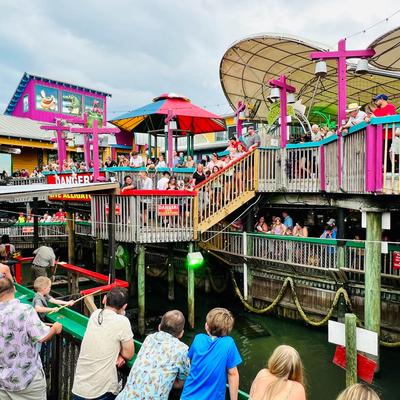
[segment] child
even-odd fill
[[[72,301],[67,302],[62,300],[57,300],[49,295],[51,288],[51,281],[49,277],[41,276],[36,278],[34,282],[34,287],[36,294],[32,301],[32,305],[38,314],[41,320],[45,321],[45,314],[51,311],[58,310],[58,308],[52,308],[48,307],[48,301],[54,304],[61,305],[66,305],[71,306],[76,302]]]
[[[185,382],[181,398],[181,400],[224,400],[226,391],[227,380],[229,384],[230,400],[237,400],[238,396],[239,376],[237,366],[242,360],[232,337],[228,336],[232,329],[234,324],[234,319],[230,311],[224,308],[214,308],[207,314],[206,318],[205,329],[207,334],[197,334],[188,352],[188,356],[191,361],[191,366],[189,375]]]

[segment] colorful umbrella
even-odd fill
[[[166,93],[154,98],[152,103],[112,119],[110,122],[123,130],[131,132],[164,132],[164,127],[166,124],[166,118],[168,115],[170,120],[175,120],[177,124],[176,130],[174,128],[175,133],[184,135],[188,133],[196,134],[222,131],[226,130],[225,122],[223,118],[215,114],[209,112],[191,103],[188,98],[171,93]]]

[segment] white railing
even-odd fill
[[[360,130],[343,136],[343,149],[342,172],[342,186],[344,191],[350,193],[365,193],[365,181],[366,159],[366,126]]]
[[[278,191],[282,189],[282,153],[280,149],[276,148],[264,148],[259,150],[260,154],[260,159],[259,166],[260,164],[259,175],[259,186],[258,190],[261,192],[273,192]]]
[[[87,236],[91,236],[92,232],[92,225],[90,222],[82,221],[76,221],[75,224],[75,233],[76,235]]]
[[[46,178],[44,177],[32,177],[28,178],[18,177],[14,177],[7,180],[7,185],[23,185],[38,184],[42,184],[46,183]]]
[[[115,232],[116,240],[122,242],[131,242],[152,243],[182,241],[190,241],[194,239],[193,211],[194,193],[179,191],[133,191],[129,194],[117,196],[116,203],[116,219]],[[92,195],[92,235],[101,239],[108,239],[108,196],[100,195]]]
[[[28,223],[24,224],[16,224],[12,226],[8,227],[4,227],[0,228],[0,235],[6,234],[10,236],[10,238],[16,239],[25,238],[33,238],[34,234],[34,227],[33,223]],[[40,223],[38,227],[38,234],[40,238],[61,237],[65,237],[67,236],[65,223]]]
[[[324,144],[325,171],[325,186],[326,184],[325,190],[328,192],[338,192],[339,188],[338,175],[338,141],[334,140],[329,143]]]

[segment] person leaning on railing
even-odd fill
[[[0,332],[1,366],[0,371],[0,399],[19,400],[25,399],[34,400],[41,400],[46,399],[46,381],[39,353],[41,348],[38,344],[48,341],[55,335],[61,333],[62,325],[57,322],[50,327],[44,324],[39,318],[37,313],[30,305],[21,303],[19,299],[15,299],[15,290],[13,282],[7,278],[0,278],[0,321],[2,328]]]

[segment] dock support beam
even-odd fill
[[[33,240],[34,247],[36,250],[39,246],[39,227],[38,208],[38,198],[34,196],[32,205],[33,221],[34,228],[33,237],[34,235]]]
[[[138,283],[138,327],[140,335],[144,336],[145,330],[145,272],[146,274],[145,267],[145,249],[144,245],[138,245],[137,267]]]
[[[75,240],[74,219],[74,214],[70,212],[67,212],[67,223],[68,247],[68,263],[71,264],[75,264]]]
[[[109,284],[115,283],[115,253],[116,249],[115,232],[115,228],[116,220],[115,216],[116,196],[114,195],[109,195],[109,204],[108,227],[108,245],[109,267]]]
[[[195,320],[195,273],[194,269],[189,266],[188,267],[188,277],[187,281],[188,297],[188,319],[189,327],[194,330]],[[191,241],[191,243],[189,243],[189,253],[192,253],[194,250],[194,245]]]
[[[174,287],[175,281],[174,260],[172,250],[171,248],[168,253],[168,300],[170,301],[174,301],[175,299],[175,292]]]
[[[102,239],[96,239],[95,242],[95,246],[96,266],[96,272],[103,273],[104,269],[104,243]]]
[[[345,335],[346,357],[346,387],[350,386],[357,383],[357,360],[356,337],[356,319],[357,319],[355,314],[345,313]]]
[[[365,263],[364,267],[365,275],[365,301],[364,312],[365,328],[378,333],[378,339],[380,335],[381,317],[381,249],[382,219],[382,213],[378,212],[366,211],[366,220],[367,224],[366,231],[365,258]],[[376,359],[377,363],[377,370],[379,370],[379,355]]]

